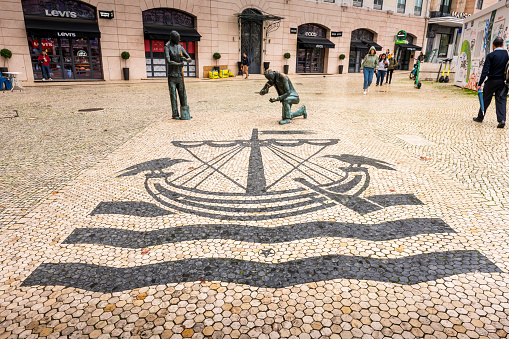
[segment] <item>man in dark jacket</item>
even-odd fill
[[[248,70],[250,64],[250,60],[246,53],[243,53],[242,60],[242,73],[246,75],[245,79],[247,79],[249,75]]]
[[[487,55],[477,87],[479,91],[487,76],[487,79],[484,86],[483,97],[485,111],[487,110],[491,102],[493,96],[495,93],[496,111],[498,124],[497,128],[504,128],[506,119],[506,108],[508,89],[505,83],[505,67],[509,60],[508,51],[502,47],[504,40],[498,36],[493,42],[493,49],[495,50]],[[477,122],[482,122],[484,118],[484,112],[479,110],[478,116],[472,119]]]

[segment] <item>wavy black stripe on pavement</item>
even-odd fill
[[[413,236],[421,234],[446,233],[456,233],[450,226],[440,219],[436,218],[418,218],[393,221],[370,225],[349,223],[327,222],[316,222],[274,227],[273,228],[253,226],[212,224],[213,225],[192,225],[149,231],[137,231],[108,228],[76,228],[63,243],[68,244],[86,243],[128,248],[141,248],[168,243],[209,239],[228,239],[232,240],[259,243],[273,243],[286,242],[317,237],[335,237],[352,238],[373,241],[383,241]]]
[[[336,279],[347,279],[370,280],[403,284],[414,284],[433,280],[457,274],[476,272],[492,273],[502,271],[481,253],[475,250],[455,251],[429,253],[395,259],[379,259],[355,256],[331,255],[297,260],[276,264],[272,264],[221,258],[204,258],[190,259],[126,268],[116,268],[80,263],[43,263],[23,282],[21,286],[46,285],[60,285],[98,292],[109,293],[116,291],[127,290],[148,286],[201,280],[231,282],[259,287],[277,288],[312,282]]]

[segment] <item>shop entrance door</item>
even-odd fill
[[[103,79],[102,73],[101,58],[99,42],[97,38],[92,39],[84,38],[77,39],[57,38],[34,38],[30,37],[28,38],[35,80],[42,80],[42,71],[37,57],[42,53],[42,50],[46,50],[51,60],[50,65],[50,78],[57,80],[70,80]]]
[[[250,59],[251,63],[249,67],[249,73],[256,74],[261,74],[261,62],[262,40],[263,23],[261,20],[241,18],[241,54],[245,53]],[[242,12],[242,14],[262,14],[255,9],[247,9]]]
[[[325,50],[322,48],[298,48],[298,53],[297,66],[296,73],[324,73],[324,62]]]

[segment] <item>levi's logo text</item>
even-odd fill
[[[56,34],[60,37],[76,37],[76,33],[68,32],[59,32]]]
[[[46,9],[45,11],[45,15],[48,16],[58,17],[77,18],[77,16],[76,12],[69,11],[51,10],[51,11]]]

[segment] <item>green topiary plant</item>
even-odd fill
[[[291,55],[288,51],[287,53],[283,53],[285,54],[283,55],[285,59],[290,59]]]
[[[130,58],[130,53],[126,51],[123,51],[121,54],[122,59],[126,60]]]
[[[218,64],[218,60],[221,58],[221,54],[216,52],[216,53],[213,54],[213,57],[216,61],[216,68]]]
[[[340,54],[339,57],[340,60],[343,60],[347,57],[343,54]]]
[[[8,49],[5,48],[0,50],[0,56],[4,57],[6,59],[10,59],[12,56],[12,52]],[[6,60],[4,60],[4,68],[5,66]]]

